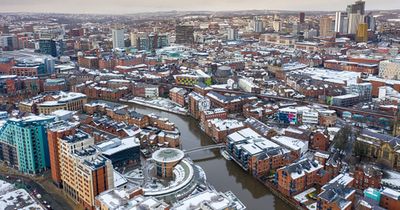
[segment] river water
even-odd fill
[[[268,189],[249,174],[242,170],[237,164],[232,161],[228,161],[224,158],[223,158],[218,149],[211,151],[201,151],[190,154],[190,156],[194,162],[202,167],[206,173],[207,181],[216,188],[216,190],[224,192],[231,191],[245,204],[248,210],[287,210],[292,209],[280,199],[272,194]],[[138,112],[144,114],[154,113],[160,116],[168,118],[172,122],[179,128],[181,135],[182,149],[189,149],[209,145],[214,143],[199,127],[197,121],[190,117],[182,116],[138,105],[129,105]]]

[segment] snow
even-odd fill
[[[173,209],[176,210],[181,210],[194,209],[191,207],[195,206],[198,207],[204,202],[206,202],[211,208],[212,209],[227,209],[230,205],[230,200],[224,196],[214,191],[212,191],[208,190],[187,198],[179,202]],[[217,198],[219,199],[214,199]]]
[[[40,206],[38,204],[34,199],[26,190],[22,189],[15,189],[15,187],[11,184],[4,181],[0,180],[0,193],[1,191],[0,200],[0,209],[14,209],[28,210],[36,209],[41,210],[44,209]]]

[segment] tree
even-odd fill
[[[353,149],[353,154],[360,159],[359,160],[359,161],[363,160],[361,159],[367,156],[368,147],[364,143],[357,141],[355,141]]]
[[[349,138],[352,136],[352,127],[349,125],[345,125],[345,126],[341,128],[335,136],[333,140],[334,147],[340,151],[341,152],[345,150],[348,145]]]

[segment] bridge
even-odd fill
[[[188,154],[201,151],[216,149],[223,148],[225,147],[225,144],[223,143],[218,143],[220,144],[215,144],[204,146],[194,148],[187,150],[183,150],[185,154]]]

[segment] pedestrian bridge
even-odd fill
[[[194,148],[187,150],[183,150],[185,154],[188,154],[201,151],[209,150],[213,149],[224,148],[225,146],[225,144],[223,143],[218,143],[220,144],[216,144],[204,146]]]

